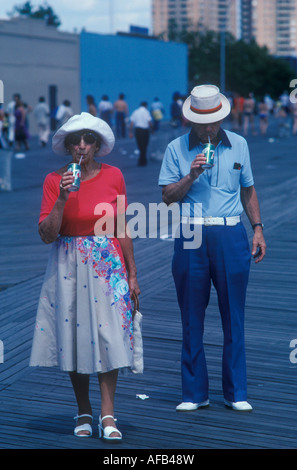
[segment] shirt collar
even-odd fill
[[[191,129],[189,136],[189,150],[191,150],[195,147],[200,145],[200,141],[197,135],[193,129]],[[232,147],[232,146],[228,137],[224,129],[220,128],[219,133],[219,138],[223,145],[227,147]]]

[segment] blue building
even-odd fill
[[[160,41],[155,39],[125,35],[104,35],[82,32],[80,38],[81,108],[84,112],[87,108],[85,99],[87,94],[93,95],[97,105],[103,95],[108,95],[110,101],[114,102],[118,97],[119,93],[124,93],[129,106],[130,113],[139,106],[141,101],[147,101],[150,106],[156,96],[162,101],[166,113],[165,118],[169,119],[170,113],[169,111],[173,93],[178,90],[181,94],[188,94],[188,60],[187,45]]]

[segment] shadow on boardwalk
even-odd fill
[[[290,361],[290,342],[297,337],[296,324],[296,279],[297,187],[296,138],[292,137],[282,141],[260,137],[248,137],[257,190],[260,200],[268,250],[266,258],[260,265],[252,266],[246,307],[246,342],[248,373],[248,398],[254,408],[253,413],[241,414],[224,408],[221,381],[222,332],[215,294],[212,292],[205,328],[205,346],[210,379],[210,408],[187,414],[174,412],[181,398],[180,373],[181,329],[180,318],[171,272],[172,242],[158,239],[136,239],[134,245],[141,290],[141,310],[144,315],[143,329],[145,358],[145,373],[140,376],[120,376],[115,405],[119,426],[124,437],[116,449],[288,449],[297,447],[296,427],[297,409],[297,366]],[[111,446],[99,440],[96,426],[100,407],[100,399],[96,376],[91,379],[91,397],[94,415],[94,436],[88,440],[73,437],[74,417],[77,411],[68,375],[54,369],[33,369],[28,366],[36,309],[49,249],[39,240],[37,229],[43,178],[49,172],[62,165],[61,159],[46,149],[39,149],[32,141],[32,148],[23,159],[12,158],[13,191],[0,193],[1,214],[0,255],[0,337],[4,345],[4,362],[0,366],[0,400],[1,426],[0,449],[102,449],[107,453]],[[165,130],[151,138],[150,152],[154,157],[145,168],[136,167],[135,141],[125,140],[118,142],[111,156],[103,161],[121,167],[126,180],[129,202],[139,201],[145,204],[161,201],[161,192],[157,185],[161,154],[167,142],[172,136]],[[149,398],[145,400],[137,399],[136,394],[146,394]],[[247,223],[249,237],[251,232]]]

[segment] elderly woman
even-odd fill
[[[103,156],[111,152],[114,145],[114,134],[106,122],[87,113],[71,117],[53,136],[53,151],[61,155],[71,154],[73,163],[81,163],[81,182],[78,192],[71,191],[74,178],[72,172],[67,171],[67,165],[45,177],[38,232],[45,243],[52,243],[51,251],[39,302],[30,361],[30,366],[58,366],[64,371],[69,372],[78,406],[77,425],[73,433],[79,437],[92,436],[92,410],[89,398],[89,374],[98,373],[101,395],[101,414],[99,418],[99,435],[105,439],[118,440],[123,437],[116,427],[114,417],[114,397],[119,369],[131,368],[133,359],[133,347],[131,295],[140,293],[137,280],[132,241],[126,233],[124,222],[123,233],[104,234],[104,223],[98,232],[103,211],[98,209],[101,203],[107,204],[116,220],[117,210],[124,214],[127,203],[125,185],[122,173],[118,168],[97,161],[93,158]],[[121,210],[117,202],[118,195],[123,202]]]

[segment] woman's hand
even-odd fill
[[[65,198],[63,199],[68,199],[69,195],[69,189],[73,183],[74,179],[73,174],[71,171],[66,171],[62,176],[60,183],[60,197]]]
[[[139,287],[136,275],[130,276],[132,275],[128,275],[128,281],[130,292],[131,297],[133,297],[133,293],[135,293],[136,296],[139,296],[141,292]]]
[[[132,275],[134,276],[128,276],[128,281],[130,290],[130,294],[132,306],[133,318],[135,313],[138,308],[138,296],[140,295],[140,291],[137,280],[136,275]]]

